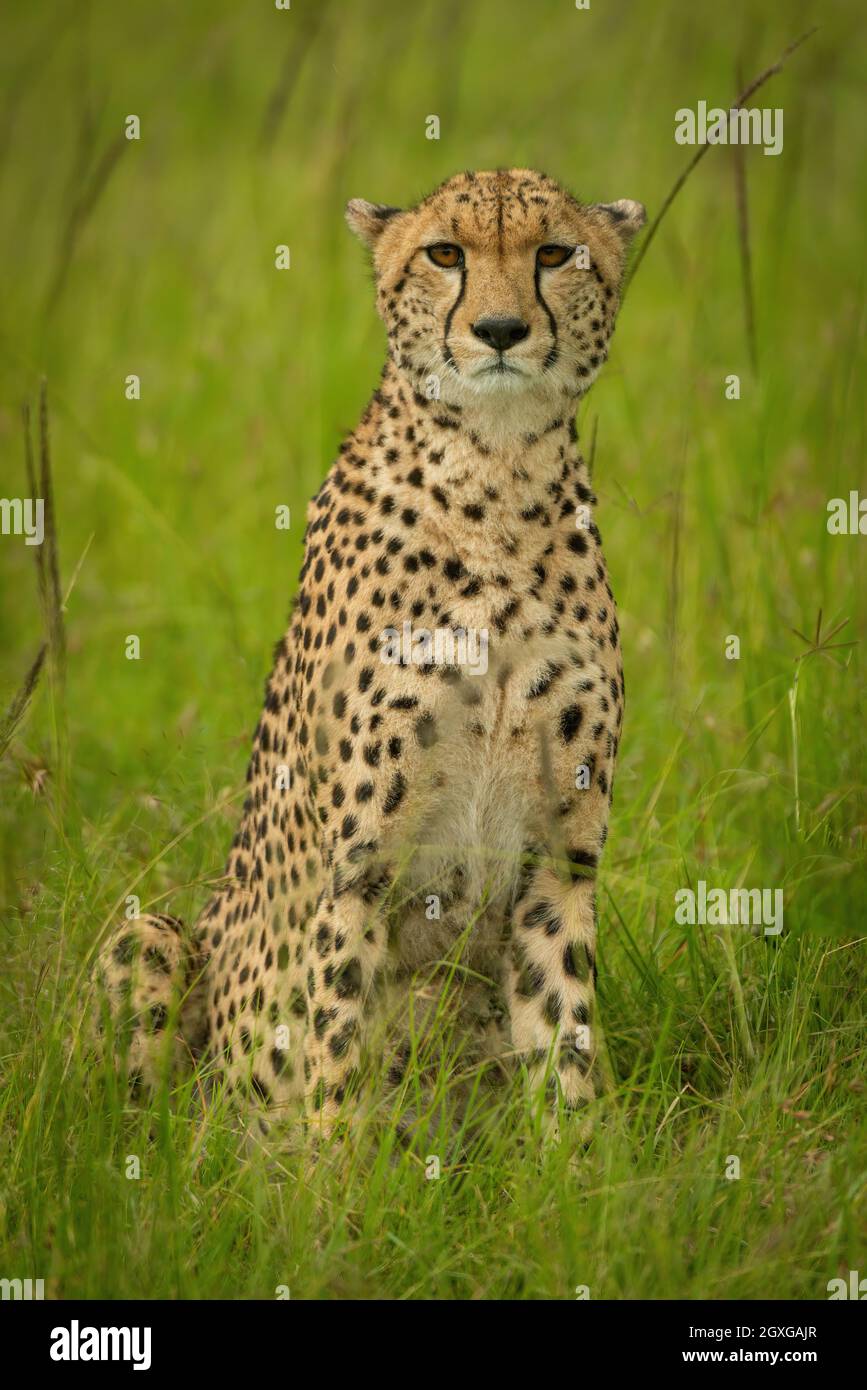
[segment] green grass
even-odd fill
[[[858,4],[686,4],[452,3],[228,4],[126,6],[39,2],[4,16],[0,79],[0,440],[3,495],[26,495],[19,405],[48,377],[61,568],[68,656],[65,688],[47,671],[0,767],[0,1219],[0,1276],[45,1278],[50,1296],[109,1297],[291,1297],[570,1298],[585,1284],[593,1297],[824,1298],[828,1279],[865,1265],[865,712],[862,645],[810,657],[797,635],[849,621],[835,640],[865,641],[864,538],[826,533],[826,501],[865,484],[865,38]],[[626,726],[600,901],[600,1011],[613,1079],[585,1153],[574,1136],[547,1150],[517,1093],[486,1135],[426,1179],[427,1142],[399,1151],[386,1123],[310,1164],[302,1151],[275,1163],[242,1145],[228,1110],[194,1083],[142,1112],[125,1105],[111,1081],[62,1046],[79,1009],[84,958],[129,892],[192,919],[224,863],[272,644],[280,636],[300,561],[305,506],[375,384],[384,347],[361,254],[341,222],[347,197],[412,201],[458,168],[525,164],[546,169],[587,199],[642,198],[653,215],[690,153],[674,144],[674,110],[702,99],[722,104],[813,21],[822,27],[756,98],[786,112],[783,155],[745,152],[759,369],[751,371],[743,313],[732,151],[711,149],[674,205],[627,295],[611,362],[578,419],[584,440],[596,433],[594,469],[606,555],[620,610],[627,683]],[[18,691],[44,634],[32,548],[0,536],[0,708]],[[675,924],[674,892],[698,881],[785,889],[785,928],[780,937]],[[100,181],[99,165],[132,112],[143,125]],[[284,72],[291,88],[270,142],[262,124]],[[291,245],[292,270],[274,270],[274,247]],[[124,659],[127,634],[141,636],[141,661]],[[123,397],[128,374],[141,375],[141,401]],[[292,507],[290,532],[273,527],[278,504]],[[428,114],[441,116],[441,140],[424,139]],[[728,374],[741,376],[741,400],[725,400]],[[740,660],[724,659],[728,635],[740,637]],[[740,1158],[740,1180],[725,1179],[728,1155]],[[141,1159],[140,1179],[126,1177],[127,1155]]]

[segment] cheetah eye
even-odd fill
[[[572,248],[554,244],[542,246],[537,253],[538,264],[544,267],[558,267],[563,265],[569,258],[572,253]]]
[[[436,243],[426,248],[430,260],[436,265],[442,268],[456,268],[462,265],[464,258],[462,249],[457,245],[446,243]]]

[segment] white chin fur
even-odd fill
[[[500,372],[486,371],[471,375],[467,379],[470,390],[479,394],[512,394],[530,389],[534,386],[534,378],[524,371],[506,371]]]

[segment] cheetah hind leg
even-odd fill
[[[188,1072],[208,1041],[203,977],[204,961],[181,921],[168,915],[145,915],[117,926],[101,949],[94,970],[95,984],[93,1034],[110,1037],[117,1071],[125,1076],[132,1094],[156,1089],[164,1077],[176,1080]]]

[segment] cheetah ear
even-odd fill
[[[644,205],[639,202],[628,199],[622,199],[611,203],[603,203],[591,205],[591,210],[603,214],[625,245],[629,244],[635,235],[646,222],[646,211]]]
[[[349,226],[367,247],[372,248],[376,243],[389,220],[402,210],[392,206],[372,203],[362,199],[351,199],[346,206],[345,217]]]

